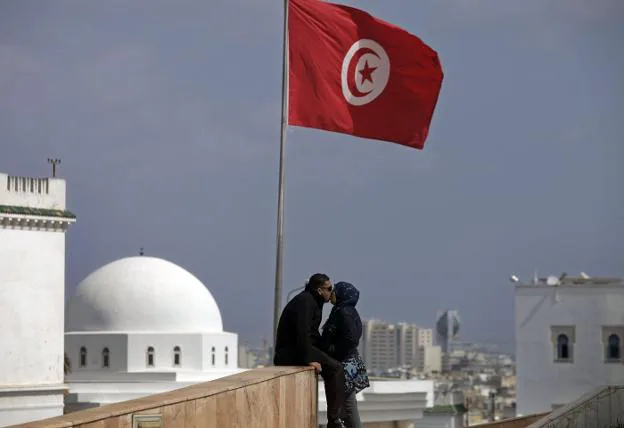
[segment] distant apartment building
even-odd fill
[[[428,346],[423,348],[423,360],[424,362],[421,368],[418,370],[425,373],[439,372],[438,373],[442,371],[442,354],[440,346]]]
[[[406,366],[417,367],[422,359],[421,356],[419,338],[420,338],[419,329],[416,325],[404,323],[398,324],[396,329],[397,335],[398,357],[398,366]]]
[[[428,328],[421,328],[414,324],[404,323],[392,324],[377,320],[366,320],[364,324],[364,332],[360,347],[360,351],[370,370],[386,370],[399,367],[411,367],[420,372],[440,371],[440,362],[435,362],[441,358],[439,347],[433,346],[433,330]]]
[[[250,369],[255,367],[257,363],[257,358],[255,354],[251,352],[247,346],[239,345],[238,348],[238,367],[243,368]]]
[[[368,320],[364,322],[363,336],[361,343],[361,353],[369,369],[374,370],[385,370],[397,367],[399,359],[398,357],[399,353],[397,337],[397,330],[395,325],[376,320]]]

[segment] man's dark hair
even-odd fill
[[[330,279],[326,274],[320,273],[316,273],[310,277],[308,281],[307,288],[311,290],[315,290],[322,287],[326,282],[330,280]]]

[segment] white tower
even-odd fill
[[[0,172],[0,426],[18,424],[63,414],[64,380],[64,309],[65,274],[65,233],[69,224],[75,222],[75,215],[65,210],[66,181],[58,178],[36,178],[9,176]]]

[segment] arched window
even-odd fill
[[[225,364],[227,367],[229,360],[229,350],[227,346],[225,348]]]
[[[108,368],[110,365],[110,355],[109,348],[105,347],[102,351],[102,365],[104,368]]]
[[[620,360],[621,356],[620,337],[616,334],[612,334],[608,337],[607,346],[607,358],[610,360]]]
[[[557,335],[557,360],[568,360],[570,357],[569,341],[568,336],[564,334]]]
[[[147,367],[154,367],[154,356],[155,352],[153,346],[152,348],[151,346],[147,348],[147,355],[146,353],[147,359]]]
[[[175,346],[174,348],[174,352],[173,365],[176,366],[180,366],[181,364],[181,349],[179,346]]]
[[[214,346],[211,349],[211,360],[212,366],[215,366],[216,360],[216,350]]]
[[[87,350],[84,346],[80,348],[80,362],[79,366],[82,368],[86,367],[87,363]]]

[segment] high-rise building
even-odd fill
[[[383,370],[398,367],[398,350],[397,331],[395,325],[376,320],[368,320],[364,322],[363,337],[361,343],[361,353],[369,369],[376,370]]]
[[[435,350],[433,346],[433,330],[428,328],[421,328],[414,324],[404,323],[393,324],[375,320],[366,320],[364,324],[364,332],[360,347],[360,351],[370,370],[383,370],[400,367],[409,367],[421,371],[440,370],[435,363]],[[435,368],[427,370],[426,365]]]
[[[419,329],[416,325],[404,323],[399,323],[397,327],[398,362],[398,366],[404,366],[417,367],[419,364],[419,353],[420,349],[419,338]]]
[[[438,311],[437,321],[436,322],[437,344],[441,347],[442,357],[442,371],[447,372],[451,370],[450,359],[450,355],[452,351],[452,342],[456,337],[459,331],[460,324],[459,313],[455,310],[445,310],[443,311]]]
[[[433,346],[433,329],[429,328],[419,328],[418,333],[418,338],[419,346]]]

